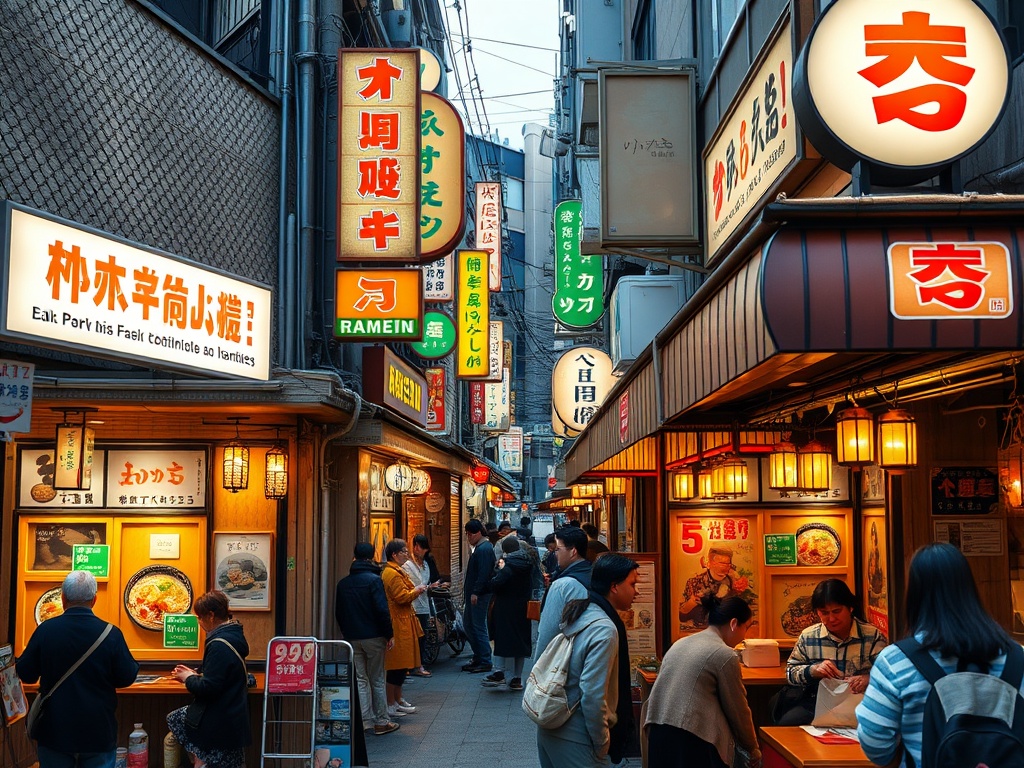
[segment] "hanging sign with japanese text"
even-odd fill
[[[112,508],[206,508],[207,456],[204,450],[148,449],[139,448],[132,450],[111,450],[106,452],[106,481],[107,491],[106,506]]]
[[[384,346],[363,347],[362,359],[363,397],[369,401],[385,406],[422,426],[426,426],[427,414],[427,391],[426,380],[420,371],[407,363]]]
[[[968,242],[894,242],[887,249],[887,262],[890,285],[890,311],[895,318],[910,320],[935,320],[959,318],[980,319],[1005,319],[1013,313],[1012,262],[1010,252],[1003,243],[972,241]]]
[[[423,312],[422,291],[423,273],[418,269],[336,269],[336,287],[334,337],[343,340],[380,340],[421,339],[423,332],[422,320]]]
[[[434,360],[444,357],[454,349],[457,339],[457,330],[453,319],[444,312],[431,310],[424,313],[423,336],[419,341],[409,343],[413,352],[422,358]]]
[[[446,381],[447,371],[443,368],[428,368],[424,371],[427,387],[427,404],[426,427],[427,431],[447,432]]]
[[[459,335],[458,344],[457,378],[486,379],[490,376],[489,359],[489,293],[487,285],[488,265],[488,255],[485,251],[473,250],[462,250],[458,252],[458,276],[457,319]]]
[[[498,436],[498,460],[499,468],[508,472],[521,473],[523,469],[523,431],[522,427],[511,426],[509,431]]]
[[[461,118],[453,106],[442,97],[432,93],[422,93],[420,129],[421,154],[420,169],[420,231],[422,259],[427,260],[449,253],[462,239],[465,232],[465,132]]]
[[[454,288],[455,280],[454,276],[455,260],[453,255],[449,254],[423,266],[424,280],[424,300],[428,302],[448,303],[454,299]]]
[[[420,118],[419,55],[416,49],[392,50],[342,49],[338,57],[339,96],[338,175],[338,260],[367,262],[392,261],[417,263],[420,255]]]
[[[792,98],[804,132],[818,150],[834,164],[848,171],[860,160],[870,165],[872,181],[899,185],[925,179],[978,146],[995,128],[1009,100],[1011,65],[1005,42],[993,19],[975,0],[835,0],[822,12],[811,31],[795,68]]]
[[[485,380],[491,382],[500,382],[502,378],[503,356],[503,338],[504,334],[503,329],[504,325],[502,321],[491,321],[489,324],[488,343],[488,361],[489,375]]]
[[[970,515],[987,514],[998,509],[1000,490],[998,472],[995,467],[932,467],[930,481],[931,495],[931,515]]]
[[[470,411],[472,424],[483,424],[484,420],[484,382],[474,381],[470,383]]]
[[[565,352],[555,364],[552,374],[552,397],[554,410],[562,424],[570,430],[582,431],[596,413],[615,382],[615,378],[612,374],[612,361],[606,353],[593,347],[576,347]]]
[[[555,289],[552,299],[552,309],[555,319],[564,326],[571,328],[587,328],[599,321],[604,312],[604,283],[603,260],[601,256],[581,255],[580,250],[583,234],[582,202],[578,201],[563,201],[556,206],[554,218],[555,264]]]
[[[484,391],[484,419],[481,429],[485,431],[506,431],[510,423],[510,372],[509,368],[502,368],[502,380],[498,383],[487,382],[483,383]]]
[[[106,544],[72,544],[72,570],[88,571],[97,577],[108,577],[110,568],[110,546]]]
[[[746,89],[737,96],[730,111],[709,143],[704,155],[704,178],[707,252],[709,261],[733,233],[769,194],[787,166],[797,157],[796,124],[789,98],[793,59],[790,25],[787,21],[761,62]]]
[[[202,374],[268,380],[270,367],[271,289],[81,225],[6,201],[3,206],[3,285],[0,336],[10,340],[142,365],[198,372]]]
[[[0,432],[13,433],[23,433],[31,430],[31,414],[35,364],[0,358]]]
[[[476,182],[475,187],[476,209],[475,232],[475,245],[477,249],[490,251],[489,274],[489,291],[500,291],[502,274],[502,235],[501,231],[502,217],[501,205],[502,185],[498,182]]]

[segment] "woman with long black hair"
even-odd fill
[[[949,543],[932,543],[917,549],[910,563],[906,595],[906,615],[909,634],[939,665],[946,674],[956,672],[961,665],[965,670],[998,676],[1002,673],[1009,652],[1021,653],[1012,638],[987,612],[981,602],[969,564],[961,552]],[[857,708],[858,732],[861,745],[868,758],[877,765],[890,765],[900,757],[904,748],[915,766],[921,766],[924,703],[932,687],[899,645],[893,644],[883,650],[873,666],[864,700]]]

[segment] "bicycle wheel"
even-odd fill
[[[459,655],[464,650],[466,640],[463,634],[457,631],[451,630],[446,641],[448,646],[451,648],[453,657]]]
[[[422,660],[422,664],[432,664],[437,660],[442,643],[437,630],[436,619],[432,618],[429,623],[425,633]]]

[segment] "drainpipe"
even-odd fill
[[[326,434],[320,444],[317,466],[320,472],[321,496],[321,542],[320,565],[320,603],[319,630],[316,636],[320,638],[327,638],[329,629],[328,606],[330,602],[327,564],[331,558],[330,535],[330,512],[329,507],[330,497],[325,460],[327,447],[329,443],[348,434],[356,425],[360,416],[363,400],[359,395],[352,393],[357,400],[350,422],[341,428]]]
[[[279,209],[277,315],[277,326],[280,366],[294,369],[293,348],[294,325],[290,316],[294,306],[292,298],[291,277],[295,272],[288,246],[289,217],[288,206],[288,162],[290,141],[291,101],[291,17],[292,13],[291,0],[282,0],[279,5],[281,50],[278,68],[280,74],[279,91],[281,102],[281,125],[279,163]]]
[[[314,68],[317,57],[315,45],[316,0],[299,0],[297,68],[298,72],[298,95],[297,99],[298,179],[297,185],[299,225],[298,262],[294,273],[295,277],[296,343],[295,368],[306,369],[306,320],[307,302],[310,292],[307,285],[315,254],[315,223],[314,208],[315,190],[314,139],[315,87]]]

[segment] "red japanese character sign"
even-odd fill
[[[868,160],[879,180],[907,181],[925,177],[970,151],[985,139],[1000,118],[1008,98],[1009,61],[1002,36],[987,13],[974,0],[836,0],[820,16],[798,61],[794,81],[794,103],[802,127],[820,152],[841,167],[849,169],[859,160]]]
[[[316,641],[312,638],[299,638],[277,637],[272,639],[268,652],[266,675],[266,689],[269,694],[312,693],[316,668]]]

